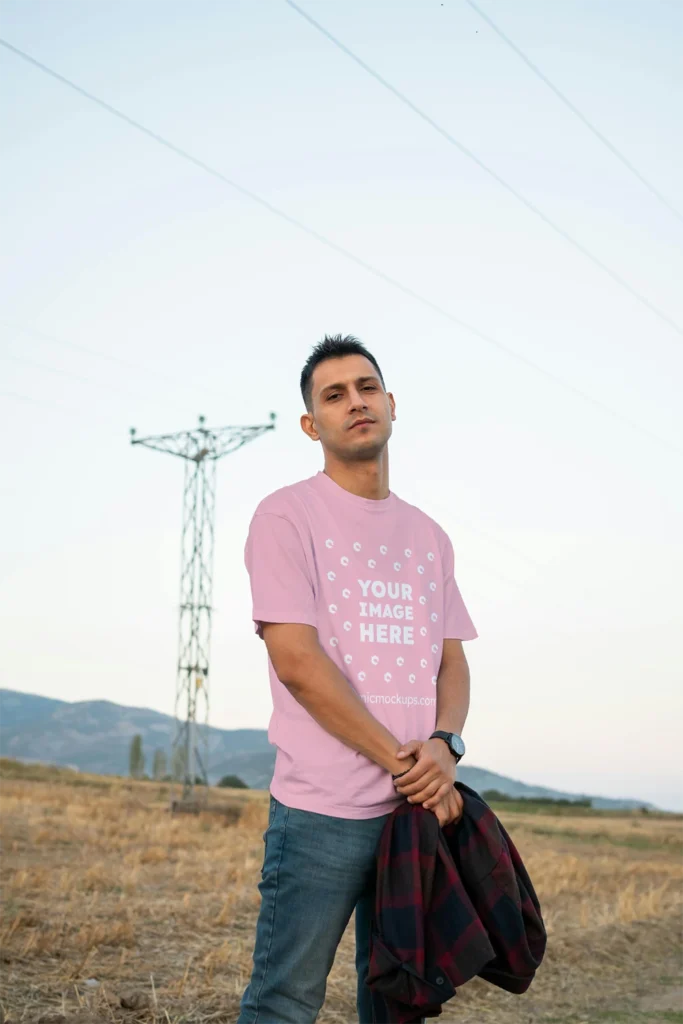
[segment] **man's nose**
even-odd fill
[[[352,387],[349,391],[349,401],[351,410],[356,410],[360,409],[365,410],[367,409],[367,404],[364,396],[362,392]]]

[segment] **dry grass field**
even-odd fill
[[[268,795],[213,790],[211,799],[237,805],[231,819],[216,814],[170,816],[168,786],[25,767],[0,761],[3,838],[0,1021],[84,1024],[203,1024],[236,1021],[239,999],[249,976]],[[474,979],[444,1009],[443,1024],[524,1024],[535,1021],[562,1024],[683,1022],[681,939],[683,884],[683,816],[603,813],[559,816],[501,809],[497,812],[518,845],[539,894],[549,934],[548,954],[529,993],[517,998]],[[353,938],[350,930],[340,946],[320,1024],[354,1021]]]

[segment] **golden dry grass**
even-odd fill
[[[170,816],[168,786],[74,775],[49,769],[18,769],[5,762],[1,786],[3,839],[0,1006],[6,1021],[96,1024],[144,1021],[171,1024],[235,1022],[240,997],[249,976],[268,794],[213,791],[210,799],[234,805],[233,822],[217,814]],[[549,934],[549,953],[529,993],[512,997],[476,979],[463,988],[442,1014],[443,1024],[521,1024],[538,1021],[579,1024],[602,1021],[683,1022],[680,981],[683,861],[681,816],[597,815],[569,818],[498,811],[520,850],[539,894]],[[353,941],[351,928],[341,943],[320,1024],[354,1021]]]

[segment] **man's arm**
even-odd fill
[[[367,709],[359,696],[339,669],[319,645],[317,629],[308,625],[288,623],[264,623],[262,625],[262,634],[276,674],[292,695],[325,730],[346,745],[367,757],[393,774],[401,772],[414,763],[414,758],[398,760],[396,756],[401,744]]]
[[[443,653],[437,681],[437,716],[436,729],[461,734],[465,724],[470,704],[470,675],[469,668],[461,640],[453,639],[444,639]]]
[[[431,810],[443,799],[451,794],[456,772],[455,758],[443,740],[433,739],[425,742],[405,744],[401,750],[411,756],[418,756],[417,764],[405,777],[397,781],[397,790],[412,803],[419,803]],[[461,640],[445,638],[439,673],[437,679],[437,729],[460,734],[466,721],[470,699],[470,673]],[[398,760],[404,760],[402,752]]]

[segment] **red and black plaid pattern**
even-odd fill
[[[491,809],[473,789],[456,781],[464,802],[461,820],[441,830],[434,814],[418,805],[401,804],[386,822],[378,848],[376,905],[372,933],[368,984],[372,990],[374,1024],[412,1024],[440,1014],[442,1004],[456,994],[456,989],[477,975],[508,991],[520,994],[527,990],[544,955],[546,938],[539,902],[516,847]]]

